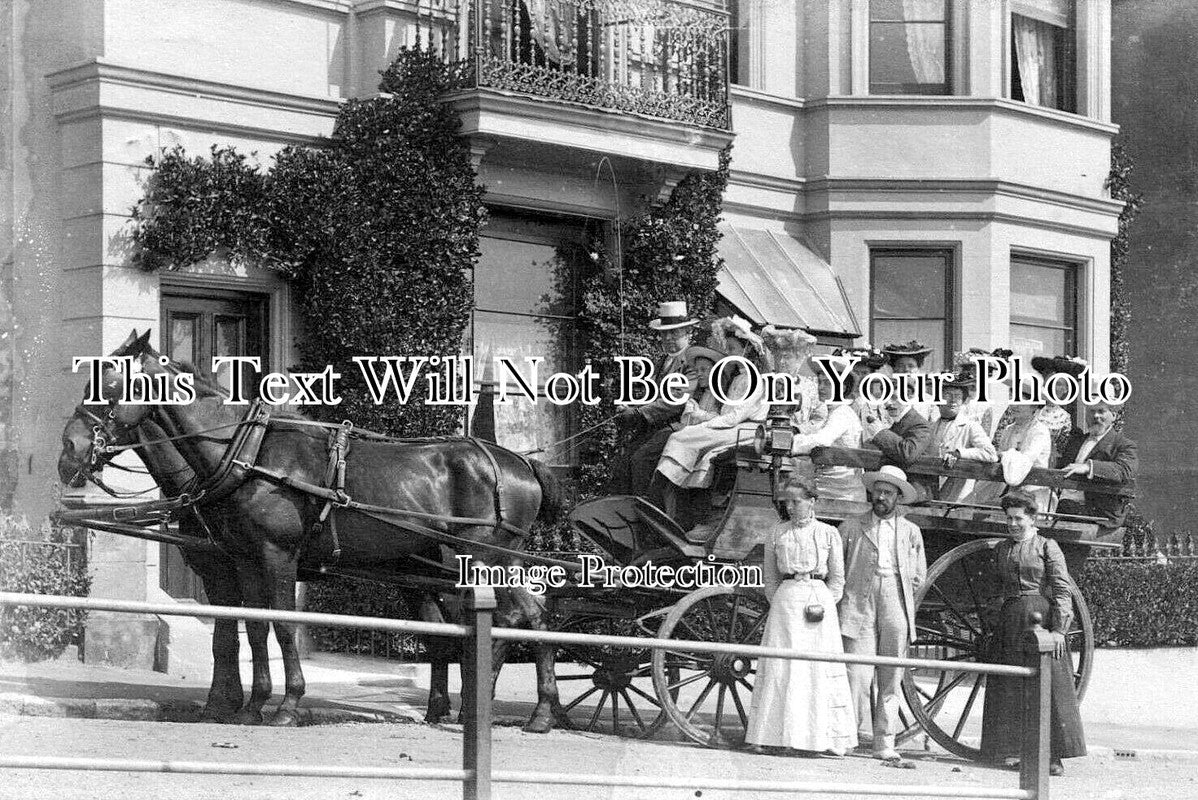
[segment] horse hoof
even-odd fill
[[[227,707],[213,707],[205,706],[200,712],[199,722],[224,724],[233,722],[238,710]]]
[[[267,724],[272,727],[297,727],[299,722],[298,716],[295,712],[278,710],[271,718]]]
[[[447,712],[442,714],[427,714],[424,718],[425,722],[431,724],[438,724],[447,723],[452,721],[452,714]]]
[[[525,732],[542,734],[547,733],[554,727],[549,720],[541,718],[533,718],[521,729]]]
[[[232,724],[255,726],[263,724],[263,716],[261,711],[255,711],[246,709],[242,709],[231,718]]]

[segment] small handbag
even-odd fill
[[[816,623],[822,621],[825,614],[825,610],[823,605],[814,599],[814,588],[812,588],[812,597],[806,605],[804,609],[804,617],[809,622]]]

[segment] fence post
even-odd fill
[[[1024,679],[1022,749],[1020,767],[1020,788],[1032,791],[1037,800],[1049,800],[1049,778],[1052,669],[1054,644],[1051,633],[1042,627],[1043,617],[1033,612],[1031,626],[1023,637],[1022,647],[1024,666],[1037,670],[1037,675]]]
[[[462,705],[472,712],[464,717],[463,746],[463,769],[469,773],[464,780],[463,793],[464,800],[491,800],[491,743],[492,689],[492,615],[496,607],[494,591],[490,586],[478,586],[467,590],[463,605],[470,630],[465,639],[462,660]]]

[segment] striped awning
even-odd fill
[[[842,284],[829,265],[797,239],[784,233],[724,224],[719,225],[723,235],[718,249],[726,264],[718,277],[717,292],[753,324],[805,329],[812,333],[852,338],[861,336],[860,327],[852,311]]]

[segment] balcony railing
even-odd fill
[[[558,101],[724,130],[730,129],[728,102],[728,49],[729,17],[722,0],[423,0],[416,3],[417,17],[416,34],[418,45],[441,55],[456,67],[464,88],[490,88]]]

